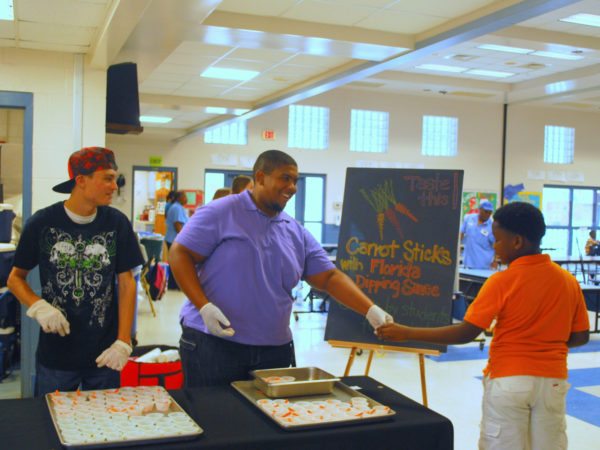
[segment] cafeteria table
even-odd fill
[[[481,287],[487,279],[495,271],[489,270],[459,269],[459,289],[469,303],[475,298]],[[600,315],[600,285],[593,283],[580,283],[586,304],[587,310],[594,314],[594,326],[589,333],[600,333],[599,327]]]
[[[167,450],[192,449],[297,450],[316,449],[337,450],[368,449],[372,450],[396,448],[404,450],[453,450],[453,426],[450,420],[381,384],[372,378],[363,376],[342,377],[343,382],[350,386],[360,386],[362,393],[395,410],[395,416],[381,422],[341,426],[311,430],[285,431],[230,386],[185,389],[170,391],[173,397],[203,429],[204,433],[192,440],[134,447]],[[25,449],[32,450],[61,449],[60,442],[54,429],[44,398],[0,401],[0,447],[8,449]],[[111,449],[131,449],[131,446],[118,446]]]

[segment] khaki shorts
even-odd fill
[[[562,450],[567,448],[565,408],[566,394],[570,386],[567,380],[532,376],[512,376],[492,379],[488,377],[483,378],[484,392],[482,407],[482,419],[479,446],[479,450]]]

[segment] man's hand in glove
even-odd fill
[[[211,334],[220,337],[230,337],[234,335],[235,331],[230,326],[230,322],[219,308],[214,304],[209,302],[199,310],[203,320]]]
[[[378,306],[376,305],[372,305],[366,314],[366,318],[372,327],[376,330],[381,326],[387,323],[393,323],[393,317]]]
[[[103,351],[101,355],[96,360],[98,367],[102,367],[106,366],[117,371],[121,371],[127,362],[133,348],[128,344],[121,340],[116,340],[110,347]]]
[[[44,332],[49,333],[57,333],[61,336],[67,336],[70,332],[70,327],[69,323],[61,311],[56,308],[43,299],[40,299],[34,303],[27,309],[26,314],[28,317],[33,318],[38,321]]]

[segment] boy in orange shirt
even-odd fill
[[[589,321],[585,303],[580,286],[575,278],[550,260],[549,256],[541,254],[539,246],[546,229],[542,213],[532,205],[515,201],[495,211],[492,230],[495,238],[494,249],[499,258],[509,266],[507,270],[493,274],[485,283],[469,308],[462,323],[438,328],[417,328],[394,324],[383,325],[375,331],[380,338],[397,341],[420,341],[444,344],[458,344],[470,342],[497,319],[487,365],[484,371],[484,391],[479,448],[489,450],[521,449],[546,450],[567,448],[565,409],[565,399],[569,385],[566,380],[568,348],[583,345],[589,341]]]

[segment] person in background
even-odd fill
[[[585,252],[586,256],[599,256],[599,250],[598,246],[600,245],[600,241],[596,240],[596,230],[591,230],[589,233],[589,237],[586,242],[585,247]]]
[[[243,191],[252,189],[254,184],[252,178],[248,176],[244,175],[239,175],[234,178],[232,183],[231,192],[233,194],[237,194],[243,192]]]
[[[508,268],[489,277],[468,309],[462,323],[443,327],[431,328],[417,328],[394,324],[384,325],[377,330],[378,337],[389,340],[430,342],[448,345],[468,343],[496,319],[493,339],[491,343],[488,363],[484,370],[484,391],[479,449],[492,450],[517,449],[543,450],[567,448],[565,400],[569,385],[567,381],[567,360],[568,348],[584,345],[589,339],[589,321],[585,302],[579,283],[571,274],[552,262],[549,255],[540,254],[540,243],[546,229],[542,213],[532,205],[520,201],[501,206],[494,215],[493,229],[496,253]]]
[[[479,204],[479,213],[466,215],[460,229],[460,238],[464,245],[463,258],[463,267],[471,269],[494,269],[498,266],[495,259],[494,246],[494,236],[492,232],[492,224],[491,215],[493,211],[493,205],[489,200],[484,200]]]
[[[54,186],[53,191],[70,194],[69,198],[38,211],[28,220],[18,244],[12,269],[7,283],[10,290],[27,309],[26,315],[39,323],[41,327],[36,355],[35,395],[40,396],[56,390],[66,391],[115,388],[120,386],[120,371],[126,363],[131,352],[131,334],[136,298],[136,283],[131,270],[143,263],[138,243],[128,218],[118,210],[108,206],[116,189],[117,166],[112,150],[100,147],[86,147],[72,154],[68,161],[69,180]],[[26,281],[27,274],[38,265],[43,297],[38,296]]]
[[[269,150],[259,155],[253,168],[254,189],[210,203],[197,210],[173,244],[169,257],[170,267],[187,298],[180,313],[182,328],[180,349],[186,387],[226,384],[236,380],[248,379],[250,370],[284,367],[296,364],[289,324],[293,303],[292,290],[302,278],[315,288],[326,292],[345,305],[366,317],[373,329],[394,319],[377,306],[342,272],[335,268],[320,245],[306,229],[283,210],[295,193],[299,175],[296,160],[280,150]]]
[[[176,200],[176,197],[177,191],[171,190],[167,195],[166,199],[166,203],[164,212],[165,218],[167,217],[169,209]]]
[[[187,203],[187,197],[184,191],[177,191],[174,196],[174,199],[166,217],[167,229],[165,240],[168,249],[170,250],[172,244],[175,238],[189,219],[187,212],[184,207]]]
[[[214,195],[213,196],[212,200],[214,200],[230,195],[232,192],[230,188],[224,187],[225,188],[220,188],[216,190]]]

